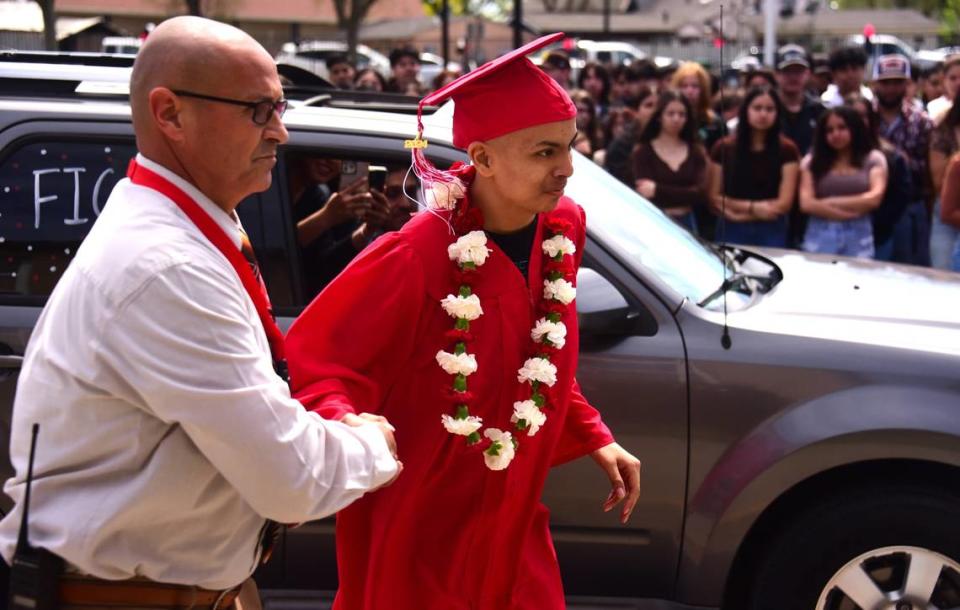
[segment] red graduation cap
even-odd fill
[[[465,150],[472,142],[489,140],[525,128],[574,118],[577,114],[576,107],[564,89],[525,56],[565,37],[559,32],[538,39],[487,63],[423,98],[418,106],[418,129],[422,136],[422,108],[426,105],[438,105],[451,98],[455,101],[453,120],[453,145]],[[468,168],[463,167],[446,171],[437,170],[426,158],[419,144],[424,145],[419,135],[417,141],[411,141],[414,171],[427,186],[431,183],[459,184],[458,176]]]
[[[487,63],[423,98],[419,105],[437,105],[453,97],[455,104],[453,119],[453,145],[464,150],[474,141],[486,141],[528,127],[569,119],[576,116],[576,107],[564,89],[525,56],[565,37],[563,33],[556,33],[538,39]]]

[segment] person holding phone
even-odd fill
[[[369,167],[366,162],[294,155],[289,160],[289,174],[291,198],[294,202],[294,215],[297,220],[297,234],[303,262],[305,283],[311,294],[316,294],[344,269],[349,262],[381,233],[390,215],[390,206],[380,189],[371,188]]]

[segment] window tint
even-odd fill
[[[80,243],[93,225],[114,185],[125,175],[128,162],[136,154],[133,143],[35,141],[24,145],[0,162],[0,295],[47,296],[66,268]]]
[[[290,251],[292,246],[288,242],[287,226],[290,222],[288,211],[284,209],[278,199],[277,189],[271,188],[270,190],[250,196],[239,204],[236,211],[254,249],[259,267],[268,291],[269,297],[275,313],[282,314],[295,302],[291,273]]]

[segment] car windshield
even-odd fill
[[[574,158],[574,173],[567,185],[566,194],[586,209],[589,227],[598,235],[609,241],[634,261],[649,269],[676,291],[698,304],[717,290],[724,280],[724,266],[717,254],[670,219],[655,206],[591,161],[576,152]]]

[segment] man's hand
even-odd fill
[[[373,228],[378,229],[384,227],[391,213],[391,207],[384,194],[379,191],[373,190],[369,192],[370,198],[363,212],[362,220]]]
[[[403,469],[403,463],[398,459],[397,446],[394,436],[395,429],[384,416],[364,412],[359,414],[348,413],[339,420],[347,425],[356,427],[371,424],[377,425],[383,433],[390,451],[398,466],[397,473],[391,480],[384,484],[384,486],[391,484],[399,475]]]
[[[380,428],[384,435],[391,453],[397,458],[397,447],[394,435],[395,429],[388,421],[385,417],[369,413],[361,413],[359,414],[347,413],[340,421],[345,424],[356,427],[368,424],[375,424]]]
[[[607,474],[610,480],[612,489],[603,506],[604,511],[608,512],[625,499],[621,513],[621,522],[626,524],[637,502],[640,492],[640,474],[641,462],[615,442],[591,452],[591,457]]]

